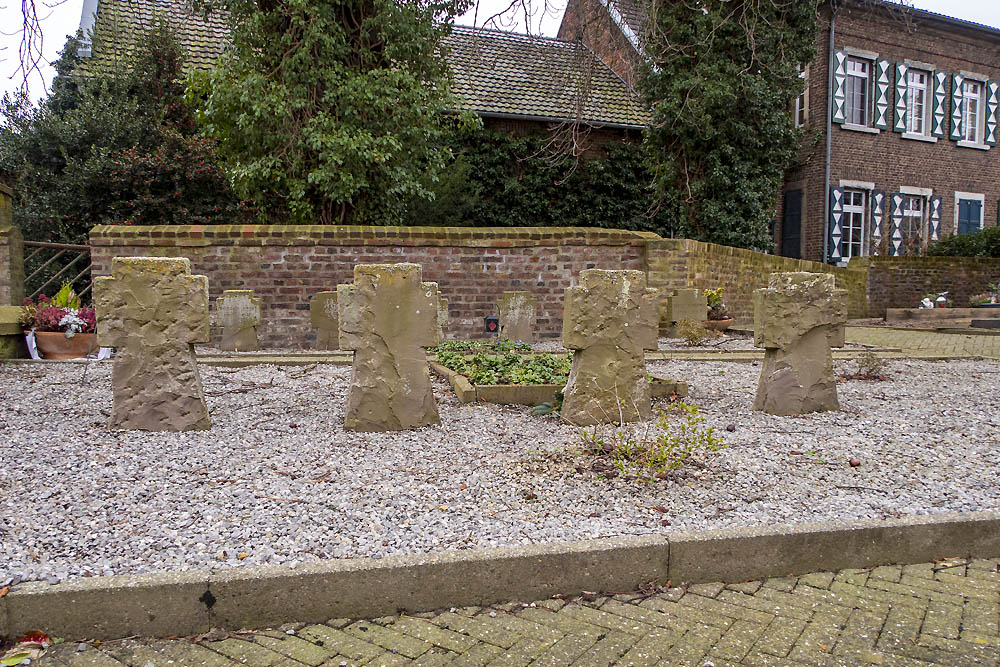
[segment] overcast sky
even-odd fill
[[[0,0],[0,90],[4,92],[16,90],[21,84],[21,76],[18,70],[18,50],[20,45],[22,20],[20,3],[16,0]],[[79,25],[83,0],[37,0],[44,35],[43,52],[48,61],[54,60],[64,44],[66,35],[75,33]],[[913,0],[912,4],[916,7],[1000,28],[1000,0]],[[554,35],[558,26],[565,0],[548,0],[553,11],[548,16],[539,11],[531,18],[532,32],[537,34],[540,25],[542,34]],[[44,85],[37,73],[29,81],[32,99],[43,96],[52,76],[51,67],[43,69]],[[506,7],[510,0],[482,0],[477,19],[480,24],[490,15],[489,8]],[[472,12],[457,21],[463,24],[472,24],[474,18]]]

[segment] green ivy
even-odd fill
[[[639,143],[613,143],[604,148],[604,155],[593,159],[557,158],[546,150],[547,135],[511,136],[489,128],[471,128],[454,126],[447,139],[453,157],[436,180],[425,178],[422,184],[435,195],[432,201],[411,198],[404,224],[443,226],[582,226],[651,231],[670,237],[672,229],[667,209],[656,209],[651,175]]]
[[[441,350],[437,354],[438,363],[467,377],[474,385],[486,385],[509,384],[518,385],[565,384],[569,375],[571,360],[569,356],[544,353],[530,356],[511,351],[501,354],[495,354],[479,351],[469,357],[461,351]]]

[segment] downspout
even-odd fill
[[[834,83],[834,55],[835,25],[836,15],[839,8],[836,0],[831,0],[831,13],[829,33],[828,56],[828,84],[827,88],[828,102],[828,112],[826,118],[826,142],[823,220],[824,218],[823,253],[822,261],[827,264],[829,255],[830,217],[830,205],[832,138],[833,89]]]

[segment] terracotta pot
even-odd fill
[[[35,336],[38,352],[46,360],[63,360],[83,358],[90,353],[96,354],[99,350],[95,333],[79,333],[68,339],[63,332],[40,332],[36,331]]]
[[[705,320],[704,325],[707,329],[715,331],[725,331],[734,323],[732,318],[722,320]]]

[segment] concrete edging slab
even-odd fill
[[[68,638],[107,639],[132,635],[193,635],[213,627],[260,628],[293,621],[320,622],[337,617],[364,618],[447,607],[538,600],[558,593],[571,595],[586,591],[629,591],[653,580],[672,584],[743,580],[884,564],[923,562],[951,556],[997,557],[1000,553],[1000,511],[917,516],[883,521],[838,522],[674,532],[653,535],[518,547],[330,561],[289,566],[230,568],[211,571],[87,578],[54,585],[37,582],[17,585],[0,602],[0,636],[16,636],[35,627]]]

